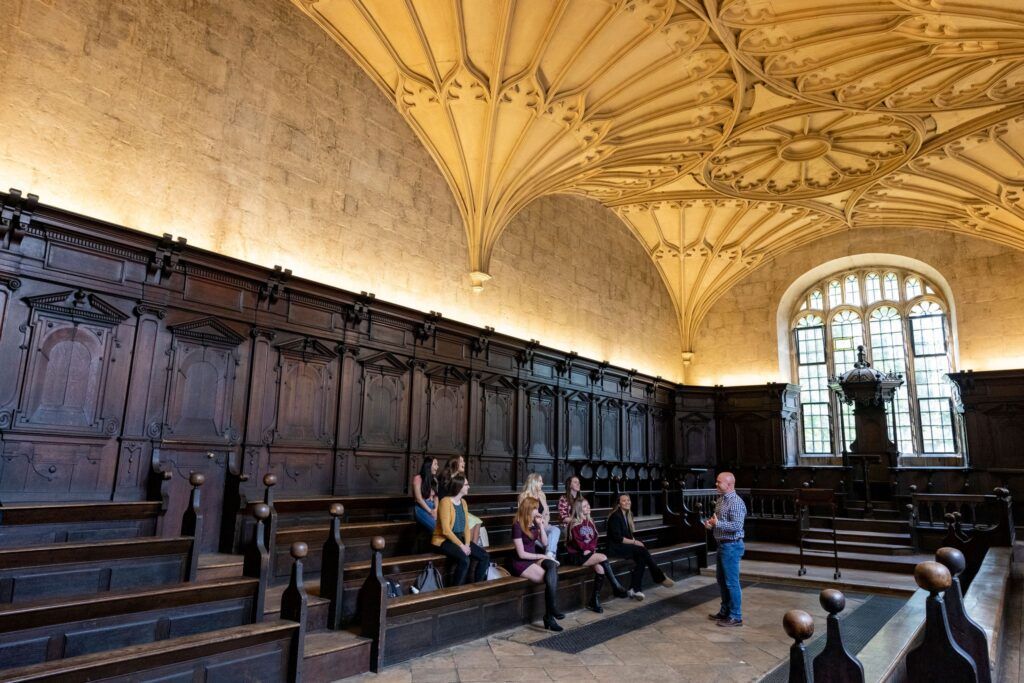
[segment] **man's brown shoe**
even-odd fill
[[[717,626],[722,627],[738,627],[743,625],[742,619],[726,618],[718,621]]]
[[[724,620],[729,617],[720,613],[715,614],[709,614],[707,619],[714,621],[719,621]]]

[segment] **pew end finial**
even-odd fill
[[[304,542],[299,541],[292,544],[290,549],[290,553],[293,558],[297,560],[302,560],[308,555],[308,545]]]
[[[935,556],[935,561],[945,566],[953,577],[959,576],[966,568],[966,559],[962,552],[958,549],[950,547],[943,547],[936,551]]]
[[[263,503],[258,503],[253,508],[253,516],[258,520],[262,522],[267,519],[270,515],[270,507]]]

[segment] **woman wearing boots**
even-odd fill
[[[673,581],[664,574],[654,561],[642,541],[635,539],[635,528],[631,511],[631,498],[624,494],[619,497],[617,505],[609,517],[607,527],[608,551],[611,556],[633,559],[634,565],[628,597],[641,601],[646,597],[641,593],[644,569],[649,568],[653,581],[667,587],[674,585]]]
[[[583,497],[576,499],[570,519],[568,530],[567,544],[570,562],[579,566],[593,566],[595,573],[593,592],[588,607],[598,613],[604,612],[599,599],[604,580],[607,575],[615,597],[627,597],[627,592],[618,581],[606,555],[596,552],[598,533],[590,515],[591,511],[589,502]]]
[[[545,587],[545,601],[546,609],[543,622],[546,629],[558,632],[564,629],[555,621],[566,616],[558,611],[556,601],[558,561],[538,552],[537,544],[546,546],[545,519],[539,511],[540,503],[536,498],[526,497],[520,500],[515,520],[512,529],[512,536],[515,554],[512,573],[517,576],[521,576],[535,583],[543,583]]]

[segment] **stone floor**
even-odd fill
[[[723,630],[707,619],[707,615],[718,610],[718,599],[615,638],[573,656],[530,644],[551,634],[536,626],[526,626],[494,635],[389,668],[385,672],[346,679],[350,681],[398,682],[515,681],[589,680],[635,682],[674,681],[755,681],[787,655],[791,642],[782,630],[782,615],[789,609],[800,608],[815,616],[816,633],[824,633],[825,613],[818,603],[818,590],[777,584],[757,583],[744,589],[744,627]],[[569,629],[645,604],[627,600],[608,600],[604,616],[583,610],[569,614],[562,624]],[[648,601],[662,599],[714,583],[711,577],[695,576],[679,582],[672,589],[658,588],[646,591]],[[853,610],[861,602],[848,595],[847,610]]]

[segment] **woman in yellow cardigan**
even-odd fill
[[[489,553],[471,540],[471,530],[468,521],[469,513],[467,504],[463,499],[470,487],[464,474],[458,473],[451,477],[446,495],[439,503],[437,520],[432,539],[433,545],[439,547],[440,551],[456,563],[453,585],[461,585],[465,583],[469,573],[471,558],[477,561],[474,575],[474,583],[485,580],[489,564]]]

